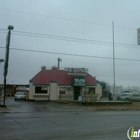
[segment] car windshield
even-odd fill
[[[25,95],[25,93],[23,92],[17,92],[16,95]]]

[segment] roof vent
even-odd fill
[[[41,66],[41,70],[46,70],[46,66]]]
[[[57,70],[59,68],[56,66],[52,66],[52,70]]]

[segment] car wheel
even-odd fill
[[[13,99],[16,101],[17,101],[17,99]]]

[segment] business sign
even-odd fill
[[[75,75],[82,74],[80,75],[85,74],[86,74],[87,71],[88,73],[88,69],[86,68],[64,68],[66,72],[68,72],[69,75]]]
[[[80,102],[83,100],[82,96],[79,96],[78,99],[79,103]]]
[[[78,77],[80,78],[74,78],[72,81],[72,86],[86,86],[86,79],[82,77]]]
[[[65,94],[66,92],[66,88],[64,87],[59,87],[59,94]]]

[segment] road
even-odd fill
[[[11,99],[6,102],[10,106],[9,113],[0,113],[0,140],[119,140],[128,140],[127,135],[126,136],[127,131],[130,127],[134,127],[136,130],[140,129],[140,111],[93,111],[86,109],[88,108],[72,105],[55,103],[53,102],[32,102],[18,101],[16,102]]]

